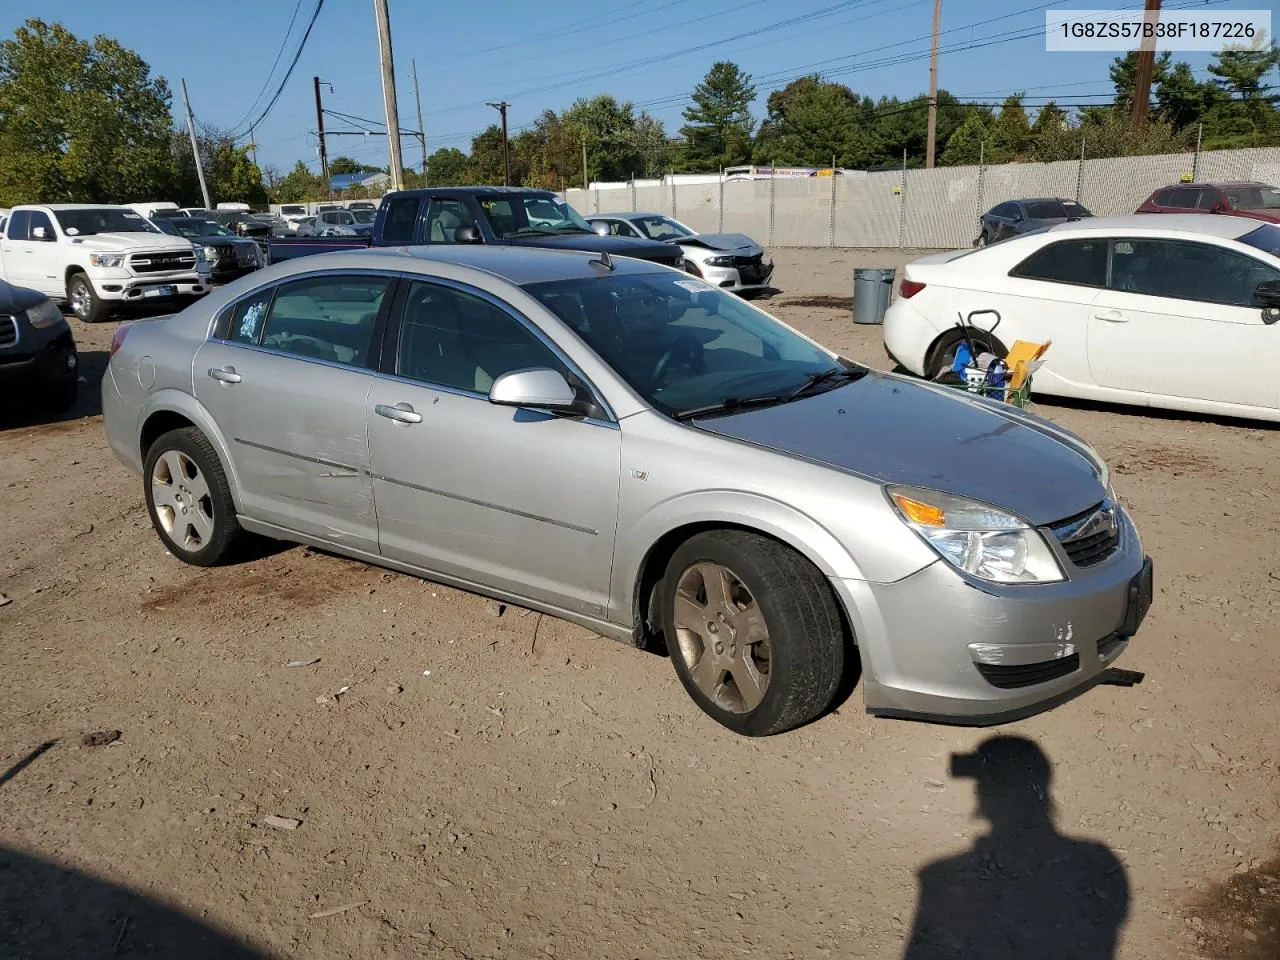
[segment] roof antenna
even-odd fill
[[[615,266],[610,255],[607,251],[601,251],[599,257],[588,261],[592,265],[598,265],[609,271],[613,271]]]

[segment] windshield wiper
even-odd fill
[[[787,399],[795,398],[821,384],[837,379],[843,378],[851,380],[859,379],[866,374],[866,369],[855,367],[847,367],[842,365],[807,375],[805,382],[790,393],[786,395]]]
[[[672,415],[674,419],[682,421],[710,414],[731,412],[750,407],[775,405],[787,402],[789,398],[784,395],[773,395],[768,396],[741,398],[726,398],[718,402],[694,408],[678,411]]]

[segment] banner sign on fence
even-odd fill
[[[1046,11],[1046,50],[1053,52],[1110,51],[1129,51],[1141,48],[1145,42],[1162,50],[1219,52],[1225,47],[1255,47],[1264,51],[1271,40],[1271,10],[1215,10],[1211,12],[1180,10],[1074,10],[1058,9]]]

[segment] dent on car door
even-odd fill
[[[576,376],[532,326],[486,294],[439,283],[416,281],[407,286],[400,327],[387,344],[383,376],[377,377],[367,403],[368,432],[382,554],[390,559],[592,616],[606,617],[617,511],[620,434],[615,423],[553,416],[545,411],[493,405],[486,396],[494,380],[512,370],[545,367]]]
[[[1266,280],[1280,280],[1280,270],[1258,258],[1214,244],[1180,240],[1135,238],[1112,240],[1110,284],[1095,301],[1089,323],[1089,361],[1096,380],[1101,386],[1146,394],[1274,408],[1280,400],[1273,358],[1280,354],[1280,329],[1263,324],[1261,309],[1254,301],[1255,286]]]
[[[220,317],[214,335],[196,354],[193,370],[195,393],[219,427],[235,465],[242,508],[249,517],[357,550],[376,552],[377,536],[363,407],[372,383],[371,360],[376,355],[395,279],[385,276],[345,273],[317,275],[287,282],[241,299]]]

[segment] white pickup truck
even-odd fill
[[[118,305],[158,301],[179,303],[203,296],[210,290],[210,266],[190,240],[165,234],[132,209],[122,206],[65,204],[15,206],[9,214],[0,243],[0,277],[17,286],[35,289],[55,300],[68,302],[76,315],[85,323],[105,320]]]

